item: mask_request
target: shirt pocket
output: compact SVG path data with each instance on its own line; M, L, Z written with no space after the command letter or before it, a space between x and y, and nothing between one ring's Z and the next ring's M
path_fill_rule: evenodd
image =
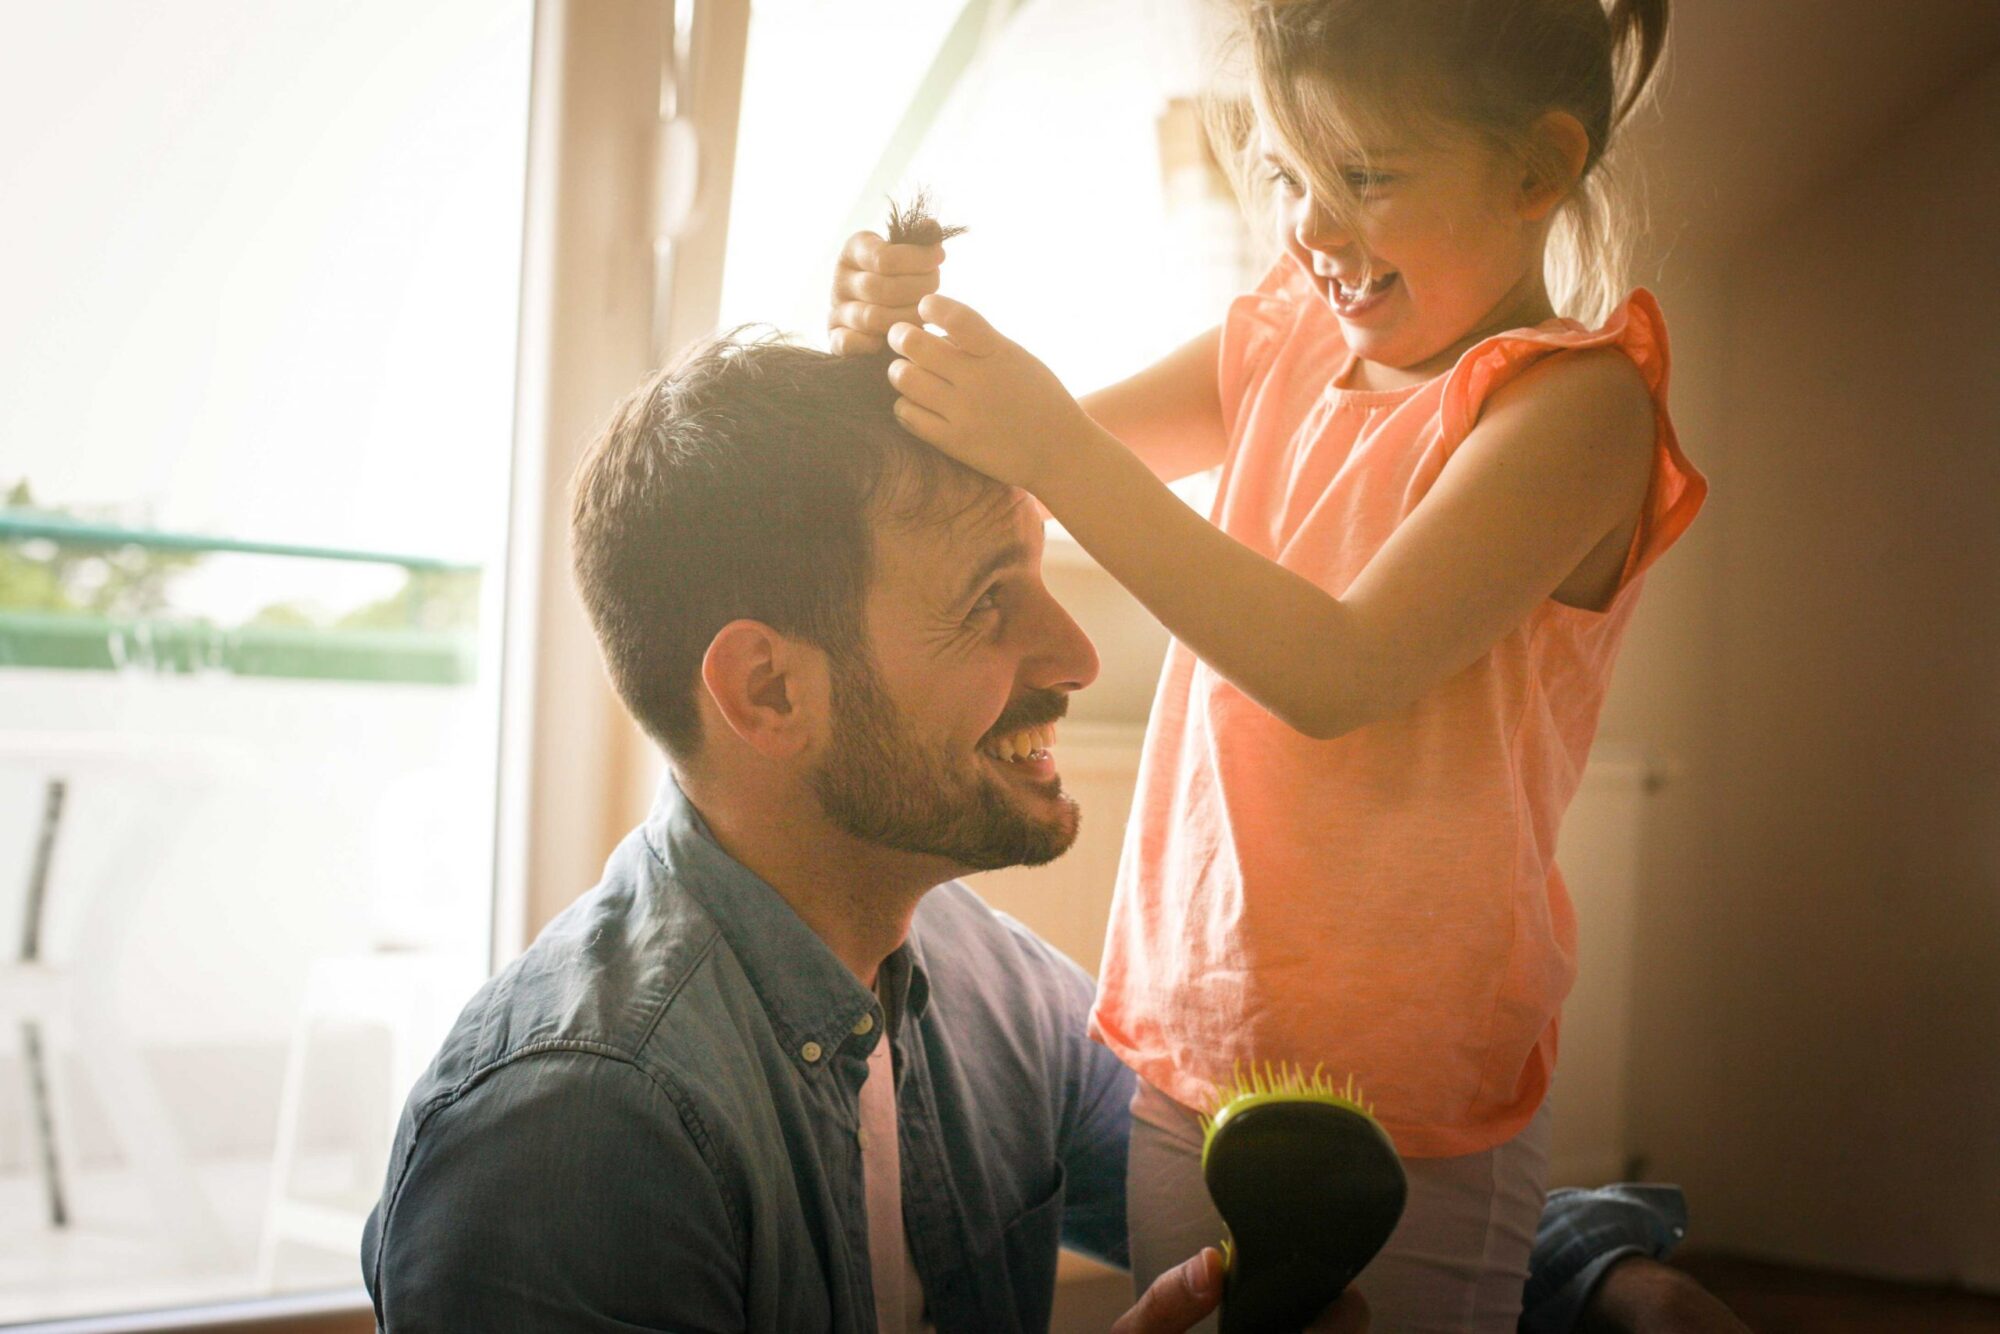
M1059 1161L1055 1167L1053 1188L1044 1197L1028 1206L1002 1229L1001 1256L1016 1306L1017 1328L1025 1334L1042 1334L1050 1327L1066 1190L1066 1176Z

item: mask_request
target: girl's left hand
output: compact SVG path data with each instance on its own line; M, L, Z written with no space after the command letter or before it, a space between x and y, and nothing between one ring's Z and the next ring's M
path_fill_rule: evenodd
M997 333L985 319L965 304L933 294L919 302L920 317L944 331L944 337L912 323L899 323L888 332L888 345L902 357L891 364L888 377L902 395L894 409L904 428L963 463L1003 483L1039 494L1070 452L1095 429L1094 423L1051 371L1026 350Z

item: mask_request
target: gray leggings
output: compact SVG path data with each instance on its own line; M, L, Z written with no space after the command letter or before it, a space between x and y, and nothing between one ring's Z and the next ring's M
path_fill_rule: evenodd
M1528 1126L1512 1140L1481 1153L1441 1159L1405 1159L1410 1191L1406 1211L1383 1251L1355 1282L1372 1309L1372 1334L1512 1334L1519 1317L1530 1255L1545 1200L1551 1111L1546 1100ZM1142 1079L1134 1098L1128 1192L1134 1292L1143 1292L1158 1275L1220 1240L1225 1232L1200 1176L1202 1133L1197 1115ZM1199 1334L1214 1334L1214 1318L1197 1327Z

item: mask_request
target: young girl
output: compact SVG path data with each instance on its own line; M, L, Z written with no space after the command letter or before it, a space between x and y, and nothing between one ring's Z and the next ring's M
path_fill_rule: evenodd
M1391 1243L1358 1282L1383 1330L1512 1330L1543 1196L1560 1005L1575 975L1575 917L1551 853L1585 763L1617 650L1649 567L1689 526L1707 491L1667 419L1668 345L1659 307L1644 290L1619 300L1598 164L1647 82L1664 43L1667 1L1469 0L1263 0L1244 12L1254 89L1243 147L1268 181L1284 254L1255 291L1233 302L1222 324L1154 367L1077 403L1042 365L962 304L934 295L941 250L853 238L835 283L834 345L845 352L890 346L905 426L971 466L1030 491L1175 637L1155 700L1107 941L1093 1031L1139 1073L1129 1191L1138 1284L1220 1235L1200 1179L1197 1113L1238 1065L1280 1060L1357 1076L1407 1163L1412 1198ZM1220 463L1223 473L1209 522L1180 504L1163 482Z

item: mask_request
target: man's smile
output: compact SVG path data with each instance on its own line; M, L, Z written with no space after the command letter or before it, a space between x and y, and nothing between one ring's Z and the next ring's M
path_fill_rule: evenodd
M1056 767L1052 752L1056 734L1056 724L1052 721L992 737L980 746L980 753L1015 776L1045 782L1055 777Z

